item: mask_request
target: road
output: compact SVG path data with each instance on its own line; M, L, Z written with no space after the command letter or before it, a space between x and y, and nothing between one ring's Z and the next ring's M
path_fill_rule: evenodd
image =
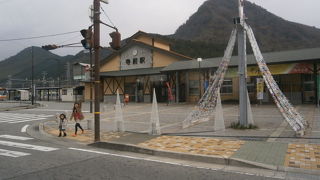
M289 174L282 172L276 172L267 170L251 169L210 164L172 159L125 152L94 148L81 143L77 143L61 138L54 138L41 134L37 128L40 121L44 121L48 119L53 118L55 114L71 108L73 104L63 103L47 103L44 107L28 110L21 110L6 112L0 112L0 179L21 179L25 180L44 179L84 179L125 180L129 179L140 180L163 180L184 180L188 179L192 180L223 179L243 179L247 180L254 179L301 179L313 179L318 177L295 174ZM84 110L88 109L88 105L84 105ZM28 133L25 132L28 127Z

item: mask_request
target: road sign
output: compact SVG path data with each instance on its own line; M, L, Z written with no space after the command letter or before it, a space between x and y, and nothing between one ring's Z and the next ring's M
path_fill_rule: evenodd
M263 78L257 78L257 99L259 100L263 100L264 85L264 81Z

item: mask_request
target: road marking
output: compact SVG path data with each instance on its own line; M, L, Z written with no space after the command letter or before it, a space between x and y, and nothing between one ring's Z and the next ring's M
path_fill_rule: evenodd
M50 117L52 117L55 115L39 114L27 114L21 113L23 114L15 113L0 113L0 123L11 123L15 124L16 123L20 123L30 121L37 121L46 119Z
M58 148L56 148L41 146L33 145L29 144L19 143L7 141L0 141L0 145L8 146L13 147L27 149L35 150L39 151L43 151L47 152L51 151L58 150Z
M0 156L16 157L20 157L30 155L32 154L21 152L15 151L11 151L3 149L0 149Z
M21 132L26 132L26 131L29 126L30 125L26 125L21 128Z
M192 165L188 165L180 163L174 162L170 162L158 160L146 158L142 158L125 155L122 155L110 153L98 151L85 149L73 148L71 147L67 149L73 150L85 152L96 153L96 154L107 155L113 156L120 157L137 160L147 161L159 163L174 165L178 166L195 168L198 169L203 169L217 171L222 171L229 172L231 171L226 171L223 169L208 167L204 167ZM256 176L260 174L256 174L244 172L240 172L236 170L235 170L231 172L233 173L245 175L252 176ZM285 177L277 177L275 176L271 178L281 179L285 179ZM261 176L264 177L268 177L266 176Z
M25 141L27 140L31 140L34 138L26 137L19 136L9 135L0 135L0 138L4 138L8 139L19 140Z
M26 109L29 111L44 111L51 112L49 111L56 112L72 112L72 110L67 110L63 109L65 110L55 109ZM85 113L91 112L89 111L81 111Z
M27 120L17 121L8 122L8 123L13 124L25 122L32 121L37 121L47 119L45 118L39 118L35 119L31 119Z

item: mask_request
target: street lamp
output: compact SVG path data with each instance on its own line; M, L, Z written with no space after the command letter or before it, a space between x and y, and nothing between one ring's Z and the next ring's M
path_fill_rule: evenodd
M31 49L32 61L31 66L32 64L31 77L31 92L32 90L31 95L31 102L33 106L34 104L34 90L35 92L34 83L34 50L32 45Z
M198 67L199 79L199 99L201 99L201 77L200 70L201 66L202 58L197 58L198 63L199 67L198 65L199 69Z
M59 73L58 80L58 93L59 101L61 100L60 95L60 81L61 77L60 68L60 60L58 59L52 58L57 61L57 72ZM46 46L42 46L42 49L49 51L52 50L59 48L59 46L55 45L44 45Z

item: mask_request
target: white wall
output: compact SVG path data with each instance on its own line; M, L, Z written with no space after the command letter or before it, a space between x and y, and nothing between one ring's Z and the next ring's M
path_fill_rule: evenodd
M74 101L73 88L62 88L61 96L61 100L64 101ZM67 92L67 93L65 96L63 93L65 89Z

